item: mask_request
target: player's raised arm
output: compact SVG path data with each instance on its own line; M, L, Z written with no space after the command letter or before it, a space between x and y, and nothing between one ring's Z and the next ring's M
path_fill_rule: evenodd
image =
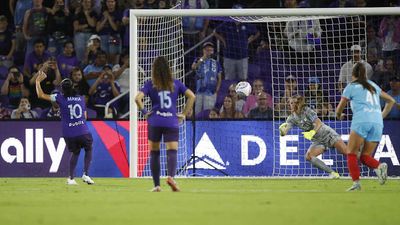
M36 78L36 91L39 99L40 98L49 101L51 101L51 99L50 95L44 93L41 87L41 83L45 78L46 80L47 75L41 70L38 71L38 76Z
M386 93L387 92L382 91L380 95L380 96L386 103L383 110L382 111L382 117L385 118L390 112L392 108L396 102L394 98Z

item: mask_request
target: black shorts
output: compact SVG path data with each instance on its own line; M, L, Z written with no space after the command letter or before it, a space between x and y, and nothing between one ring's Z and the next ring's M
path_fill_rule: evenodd
M67 147L70 152L78 152L83 148L87 151L92 150L93 139L91 134L89 133L90 134L86 134L73 137L66 137L64 138L66 142Z
M148 139L153 142L160 142L162 137L164 138L164 142L178 142L179 138L179 128L162 127L158 127L148 126Z

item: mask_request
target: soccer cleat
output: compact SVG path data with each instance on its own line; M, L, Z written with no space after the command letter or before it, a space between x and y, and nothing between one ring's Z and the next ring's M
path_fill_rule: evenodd
M338 173L334 171L332 171L329 176L330 178L335 179L339 179L340 177L339 173Z
M378 178L378 180L381 185L385 184L385 183L387 179L387 164L385 163L381 163L376 170L375 168L374 170Z
M78 185L76 181L73 179L68 178L67 181L67 185Z
M90 185L95 183L90 177L84 174L82 177L83 182L84 182Z
M178 192L180 191L179 187L178 187L176 182L175 181L172 177L168 176L167 179L166 183L170 186L173 192Z
M161 187L159 186L157 186L155 187L149 191L153 192L161 192Z
M361 189L361 184L357 181L352 183L354 184L349 188L347 190L348 192L355 191L360 191Z

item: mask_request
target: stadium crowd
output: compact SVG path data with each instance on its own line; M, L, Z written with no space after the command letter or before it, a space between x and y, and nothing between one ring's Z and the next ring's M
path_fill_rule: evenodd
M85 96L88 107L89 118L118 118L129 109L129 100L126 96L112 104L109 111L105 112L104 108L107 102L129 90L129 9L168 9L181 1L167 0L9 0L9 8L4 7L0 13L0 119L59 119L59 107L37 98L35 87L35 81L38 71L44 64L48 64L47 78L42 83L43 91L47 94L56 93L62 79L69 77L80 94ZM299 80L295 74L285 74L283 89L278 93L273 93L269 39L265 24L247 24L236 22L195 17L183 19L184 41L186 51L198 45L195 49L185 56L185 69L192 72L186 74L187 85L198 95L193 115L197 119L238 119L242 118L259 119L271 119L275 116L287 117L287 99L295 94L304 94L310 107L316 110L321 118L334 118L335 101L330 100L331 90L327 91L322 84L328 80L318 75ZM358 40L359 44L346 46L353 57L347 59L352 66L352 60L363 61L371 67L369 77L398 101L388 118L400 120L400 17L396 16L367 17L365 40ZM278 1L244 1L182 0L180 7L201 9L221 7L237 8L246 7L341 7L400 6L400 1L383 1L377 6L375 1L355 0L305 1L287 0ZM309 20L310 26L314 27L315 33L305 39L300 38L296 32L302 24L287 23L284 32L288 41L287 47L293 49L296 59L306 59L321 37L321 28L319 22ZM246 98L236 95L235 84L242 80L248 80L252 85L253 92ZM340 96L340 92L347 82L345 78L346 65L342 64L340 70L340 75L333 82L338 82L334 95ZM361 50L366 46L366 56L363 60ZM296 62L292 64L313 64L308 61ZM217 49L216 42L222 43ZM205 40L210 34L214 37ZM272 99L273 95L281 98Z

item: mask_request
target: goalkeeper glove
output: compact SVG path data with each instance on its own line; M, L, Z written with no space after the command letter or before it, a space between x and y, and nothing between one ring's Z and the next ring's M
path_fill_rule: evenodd
M279 128L280 134L281 136L285 136L286 134L286 129L288 125L288 123L284 123L280 125Z
M311 130L307 132L303 132L301 133L305 136L303 137L309 140L312 140L313 136L317 133L316 132L315 130Z

